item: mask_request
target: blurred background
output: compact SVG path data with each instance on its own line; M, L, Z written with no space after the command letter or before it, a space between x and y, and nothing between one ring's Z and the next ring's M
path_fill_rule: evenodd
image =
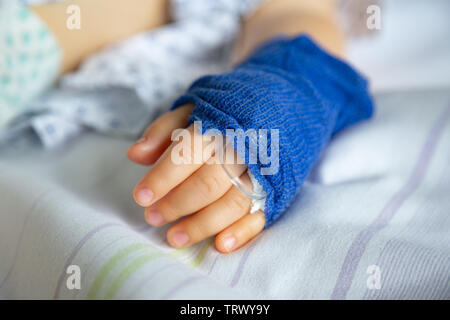
M350 44L348 48L349 59L369 77L374 91L385 90L423 88L448 88L450 84L450 2L444 0L428 1L424 0L400 1L384 0L380 2L382 20L381 29L376 31L373 36L354 40Z

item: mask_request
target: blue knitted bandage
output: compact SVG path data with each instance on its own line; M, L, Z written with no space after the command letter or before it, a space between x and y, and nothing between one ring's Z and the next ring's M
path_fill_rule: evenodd
M193 83L186 93L175 102L172 109L191 101L195 106L189 121L202 121L202 130L218 129L225 135L227 129L269 129L279 129L279 167L277 173L267 175L261 174L261 169L268 166L260 161L249 163L248 157L244 157L248 167L267 193L265 208L266 226L270 224L286 210L330 139L337 132L372 115L373 108L366 81L346 63L328 54L304 34L292 39L278 38L257 50L250 58L232 70L224 74L204 76ZM268 145L272 144L270 135Z

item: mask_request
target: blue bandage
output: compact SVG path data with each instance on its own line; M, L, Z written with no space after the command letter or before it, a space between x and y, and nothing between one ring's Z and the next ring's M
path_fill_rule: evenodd
M292 39L278 38L257 50L250 58L232 70L224 74L204 76L192 84L188 91L175 102L172 109L191 101L195 106L189 121L202 121L202 130L218 129L225 135L227 129L256 129L279 129L279 168L275 174L261 174L261 169L268 166L260 161L249 163L248 156L244 156L250 170L267 193L265 208L266 226L270 225L277 217L286 210L330 139L337 132L372 115L373 107L365 79L344 62L330 55L320 48L308 36L302 35ZM268 146L273 143L269 135Z

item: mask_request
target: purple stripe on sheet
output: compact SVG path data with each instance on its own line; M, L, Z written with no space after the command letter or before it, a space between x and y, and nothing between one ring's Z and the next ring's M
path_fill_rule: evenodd
M221 254L222 253L217 253L216 257L214 259L209 271L208 271L207 275L210 275L212 272L215 266L218 259Z
M446 166L440 173L441 177L435 187L430 189L422 197L422 204L410 220L407 226L394 238L387 242L380 253L376 263L382 271L381 289L377 290L367 289L363 299L443 299L449 287L450 277L450 256L440 248L438 242L447 243L448 239L442 233L437 240L436 231L446 227L450 222L450 216L446 214L445 205L437 210L429 210L426 204L428 198L433 199L432 195L447 188L450 178L450 166ZM430 245L433 243L438 244L438 246Z
M96 227L90 231L80 240L72 251L64 266L64 267L59 277L55 291L53 299L58 299L61 286L63 282L66 275L66 271L68 266L70 265L77 254L86 242L96 234L100 231L106 228L117 226L123 226L122 224L118 223L106 223Z
M202 276L193 276L183 281L178 284L173 288L167 292L164 296L159 299L164 300L166 300L172 298L170 297L182 290L183 288L188 286L196 281L205 278Z
M438 118L428 135L415 166L409 178L400 190L395 193L372 223L358 234L351 245L347 253L340 271L338 278L330 299L345 299L348 292L351 286L359 263L369 242L376 233L388 225L394 215L412 193L418 188L424 177L439 140L441 137L447 122L450 116L450 105L444 111Z
M38 195L32 204L25 219L20 233L19 238L16 244L16 248L15 248L13 260L9 269L5 277L0 283L0 288L2 288L11 275L16 263L18 256L19 248L23 240L23 239L25 232L24 232L27 224L32 213L36 208L38 204L45 196L46 195L50 193L49 190L47 190Z
M240 279L244 269L244 267L251 253L251 252L255 246L254 245L250 245L243 254L236 271L234 275L230 284L231 288L232 287L236 286Z

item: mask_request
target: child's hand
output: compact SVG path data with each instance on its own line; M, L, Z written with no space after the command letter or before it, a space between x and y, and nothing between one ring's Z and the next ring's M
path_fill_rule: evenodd
M172 142L171 137L173 130L185 127L188 118L192 110L192 105L186 105L168 113L162 116L149 126L140 140L130 147L127 153L130 160L143 165L155 164L135 187L134 194L135 201L145 208L145 216L148 223L154 226L161 226L186 217L169 228L167 235L168 242L174 247L181 248L191 245L216 234L216 248L223 253L233 252L254 237L264 228L265 222L264 212L258 211L250 215L251 199L233 185L220 164L175 164L171 158L171 150L177 144L182 142ZM252 184L246 172L246 166L237 164L226 168L233 171L250 189ZM188 129L192 137L201 138L199 133L195 133L191 125Z

